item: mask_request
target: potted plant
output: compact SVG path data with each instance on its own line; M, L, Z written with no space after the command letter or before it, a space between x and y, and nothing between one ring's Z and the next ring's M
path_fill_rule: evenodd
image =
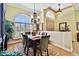
M14 26L13 22L9 21L10 20L5 20L5 31L8 38L9 40L10 38L13 39L12 36L13 31L14 32L13 26Z

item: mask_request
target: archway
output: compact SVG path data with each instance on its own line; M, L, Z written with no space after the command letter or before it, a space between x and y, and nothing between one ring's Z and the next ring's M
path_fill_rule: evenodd
M49 10L48 12L47 10L46 17L46 30L49 31L53 31L54 29L54 24L55 16L53 12ZM51 24L51 28L50 26Z

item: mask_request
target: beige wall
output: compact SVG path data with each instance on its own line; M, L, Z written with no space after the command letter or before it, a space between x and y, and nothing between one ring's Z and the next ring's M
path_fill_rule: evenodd
M21 15L25 15L30 17L31 13L21 8L15 7L15 6L11 6L12 5L6 4L6 12L5 12L5 18L6 20L10 20L10 21L14 22L16 15L21 14ZM13 33L13 37L14 39L18 38L21 35L16 33L16 32ZM14 30L16 30L14 29ZM14 27L15 28L15 27Z
M53 14L55 15L55 12L54 12L47 8L48 9L43 9L41 13L40 11L40 17L43 22L43 29L44 31L49 30L55 30L53 29L54 27L54 21L52 21L56 19L55 18L51 18L46 16L46 15L48 11ZM49 24L50 21L52 23L50 23L52 27L50 29L49 25L46 24ZM56 16L51 16L54 17Z
M75 10L74 7L70 7L72 8L69 8L65 10L62 12L64 14L59 15L55 21L53 22L55 22L54 25L54 30L57 31L59 30L59 23L66 22L67 22L67 23L69 26L69 28L72 34L73 41L76 41L77 40L76 35L76 30L77 32L76 28L76 24L77 20L75 16L76 16ZM77 16L77 18L78 18L78 17Z
M73 41L76 41L77 40L76 33L77 35L77 31L78 33L79 31L76 30L76 22L78 22L79 20L79 11L74 9L74 7L70 7L72 8L69 8L65 10L63 10L61 15L57 15L52 11L49 9L42 9L44 10L40 13L40 17L42 21L43 19L43 29L46 30L46 25L47 27L47 28L50 27L45 24L48 22L49 22L47 18L46 19L46 15L47 11L49 11L55 15L56 17L54 20L52 19L53 20L52 23L54 22L54 31L59 31L59 23L63 22L67 22L67 24L68 24L70 29L72 33ZM14 7L7 4L6 8L5 19L12 21L14 21L16 15L18 14L22 14L30 16L32 14L23 9ZM46 20L47 20L47 21L46 22ZM53 29L53 26L52 27Z
M79 21L79 10L75 10L76 14L76 18L75 25L77 21L78 23ZM76 40L77 38L77 33L79 33L79 30L76 30L75 35L76 33Z
M6 4L6 10L5 15L5 19L9 20L14 22L15 18L16 15L21 14L30 16L30 13L25 10L21 9L22 8L17 8L8 4Z
M76 36L78 31L76 29L76 22L78 22L79 20L79 11L75 11L75 8L73 6L69 8L62 11L61 15L56 14L52 11L51 13L52 13L57 17L53 20L54 24L54 31L59 31L59 23L66 22L67 22L67 23L69 26L69 28L72 34L72 38L74 38L71 40L76 41L77 40L77 36ZM44 24L46 24L48 22L50 21L48 21L46 22L47 18L46 20L46 15L47 11L51 11L51 10L48 9L43 12L45 12L44 17ZM45 25L43 26L46 28L47 25ZM47 29L43 29L45 30Z

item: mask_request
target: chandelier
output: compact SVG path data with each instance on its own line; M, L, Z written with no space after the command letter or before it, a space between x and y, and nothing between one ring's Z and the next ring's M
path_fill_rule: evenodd
M36 12L35 11L35 2L34 5L34 10L31 20L32 23L37 23L35 24L39 23L40 19Z

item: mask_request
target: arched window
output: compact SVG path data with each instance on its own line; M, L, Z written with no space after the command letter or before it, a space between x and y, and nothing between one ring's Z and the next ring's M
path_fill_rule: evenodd
M46 14L47 17L52 18L53 21L55 18L55 16L52 12L48 11Z
M20 37L21 35L20 36L21 32L30 32L30 28L31 20L28 16L24 15L17 15L15 18L15 31L17 32L16 36L18 34Z
M24 15L17 15L15 18L15 22L20 23L31 23L31 21L29 17Z

